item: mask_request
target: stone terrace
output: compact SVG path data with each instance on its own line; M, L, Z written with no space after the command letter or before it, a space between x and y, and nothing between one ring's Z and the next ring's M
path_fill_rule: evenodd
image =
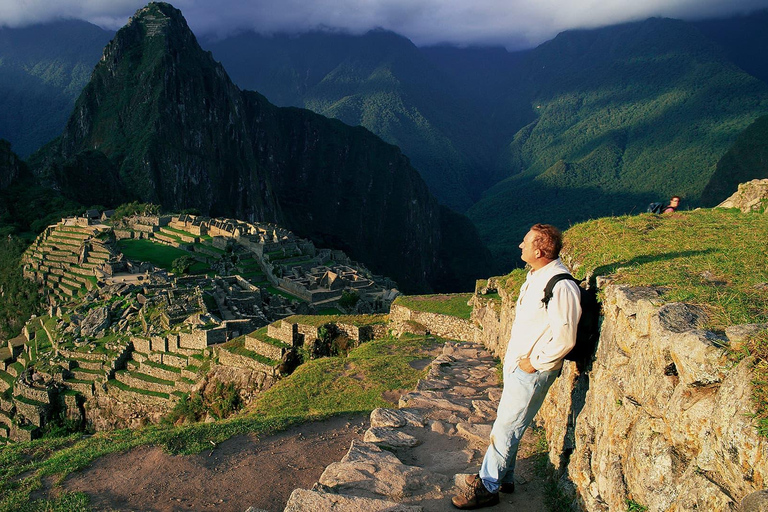
M27 250L22 259L25 277L33 279L47 287L53 300L58 303L67 302L95 287L97 283L97 275L101 267L116 256L116 252L109 243L97 238L101 234L106 233L111 228L101 225L90 225L87 218L68 218L46 229Z

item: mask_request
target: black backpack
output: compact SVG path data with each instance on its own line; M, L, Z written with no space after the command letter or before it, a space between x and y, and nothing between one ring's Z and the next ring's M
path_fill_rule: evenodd
M665 208L665 207L664 203L658 202L653 202L649 204L647 208L647 212L650 213L661 214Z
M582 363L588 363L596 349L599 338L600 308L595 287L587 289L580 286L583 282L566 273L553 276L546 284L542 301L546 308L553 295L553 290L555 285L562 280L568 279L573 281L579 285L580 295L580 302L582 313L577 328L576 343L572 350L566 355L565 359Z

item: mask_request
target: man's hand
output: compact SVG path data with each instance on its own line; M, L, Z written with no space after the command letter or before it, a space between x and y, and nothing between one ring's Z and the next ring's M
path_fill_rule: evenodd
M536 372L536 369L531 365L530 360L529 358L524 358L519 360L518 364L519 368L526 372L531 374Z

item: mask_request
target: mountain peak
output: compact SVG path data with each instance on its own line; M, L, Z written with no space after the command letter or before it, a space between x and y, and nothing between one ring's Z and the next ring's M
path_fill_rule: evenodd
M129 20L126 26L130 26L135 23L142 24L152 31L147 35L154 35L161 32L168 27L174 24L181 23L184 27L188 28L185 20L181 12L170 4L163 2L151 2L144 7L138 10Z

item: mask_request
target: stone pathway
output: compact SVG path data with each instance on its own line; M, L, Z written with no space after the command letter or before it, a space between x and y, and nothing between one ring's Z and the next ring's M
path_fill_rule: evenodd
M464 475L477 472L484 454L501 391L493 358L480 344L447 341L440 356L431 363L427 377L419 382L415 390L400 397L399 409L377 409L371 413L371 426L361 441L355 440L342 460L328 466L312 489L295 489L283 512L315 511L354 512L385 511L389 512L444 511L453 509L450 499L463 485ZM543 498L544 480L535 476L535 441L529 428L518 455L515 494L501 495L501 503L489 510L525 512L546 510Z

